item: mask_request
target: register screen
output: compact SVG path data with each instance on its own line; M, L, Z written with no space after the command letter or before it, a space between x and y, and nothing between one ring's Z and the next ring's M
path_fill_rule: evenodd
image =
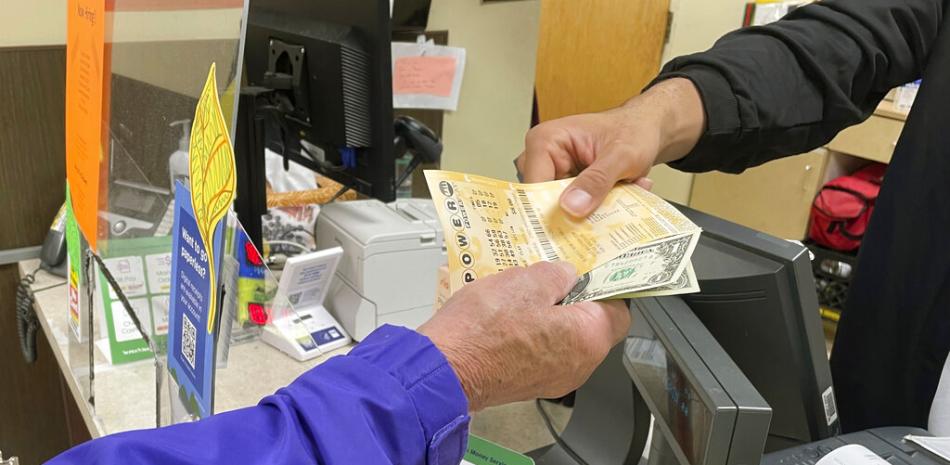
M642 393L645 398L649 398L656 407L655 417L657 422L664 422L676 443L670 445L674 447L678 446L691 465L701 465L704 461L704 453L708 444L713 415L702 401L695 388L672 357L667 352L652 330L644 325L638 328L638 336L628 338L625 350L628 361L637 373L645 388Z

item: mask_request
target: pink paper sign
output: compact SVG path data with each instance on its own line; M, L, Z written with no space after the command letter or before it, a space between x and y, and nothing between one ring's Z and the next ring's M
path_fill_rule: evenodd
M412 56L397 58L394 65L393 88L395 94L424 94L442 97L450 97L456 71L457 61L455 57L447 56Z

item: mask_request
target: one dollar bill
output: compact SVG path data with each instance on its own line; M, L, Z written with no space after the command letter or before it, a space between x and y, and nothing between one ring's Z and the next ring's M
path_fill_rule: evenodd
M626 298L631 295L644 296L648 292L685 293L689 284L682 279L690 265L689 260L699 238L699 231L660 240L640 246L582 275L575 286L562 303L567 304L584 301Z
M559 205L560 193L571 183L571 179L533 184L519 184L455 172L429 170L424 173L444 231L451 291L455 292L464 284L509 268L528 265L541 261L563 260L572 263L580 274L586 273L644 245L663 239L698 234L700 229L671 205L657 196L633 184L620 184L613 188L599 207L585 219L574 218L562 211Z
M677 295L700 292L700 288L691 262L679 277L672 283L652 289L614 296L613 299L629 299Z

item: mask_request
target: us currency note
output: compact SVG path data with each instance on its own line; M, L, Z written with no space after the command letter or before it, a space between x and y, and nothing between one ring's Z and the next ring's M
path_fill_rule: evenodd
M649 297L655 297L686 294L700 292L700 288L693 268L690 262L681 275L672 283L652 289L614 296L613 299L629 299Z
M572 263L580 273L585 273L641 246L662 239L700 232L699 228L666 201L634 184L618 184L607 196L599 208L586 218L574 218L564 213L559 206L560 193L573 181L568 179L536 184L521 184L454 172L429 170L424 173L445 234L451 292L455 292L464 284L511 267L525 266L541 261L563 260Z
M683 280L690 265L689 260L699 238L699 231L663 239L640 246L582 275L575 286L561 304L569 304L584 301L604 300L610 298L626 298L625 296L650 291L671 294L678 291L686 292L690 285L689 276Z

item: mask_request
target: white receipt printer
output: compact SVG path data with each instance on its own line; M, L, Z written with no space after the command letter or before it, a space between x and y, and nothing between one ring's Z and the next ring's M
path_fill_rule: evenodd
M442 230L432 201L428 199L404 199L388 204L375 200L337 202L324 206L317 220L316 235L318 249L340 246L345 250L327 297L326 307L354 339L361 340L380 325L389 324L415 328L424 322L432 315L438 279L438 268L446 262Z

